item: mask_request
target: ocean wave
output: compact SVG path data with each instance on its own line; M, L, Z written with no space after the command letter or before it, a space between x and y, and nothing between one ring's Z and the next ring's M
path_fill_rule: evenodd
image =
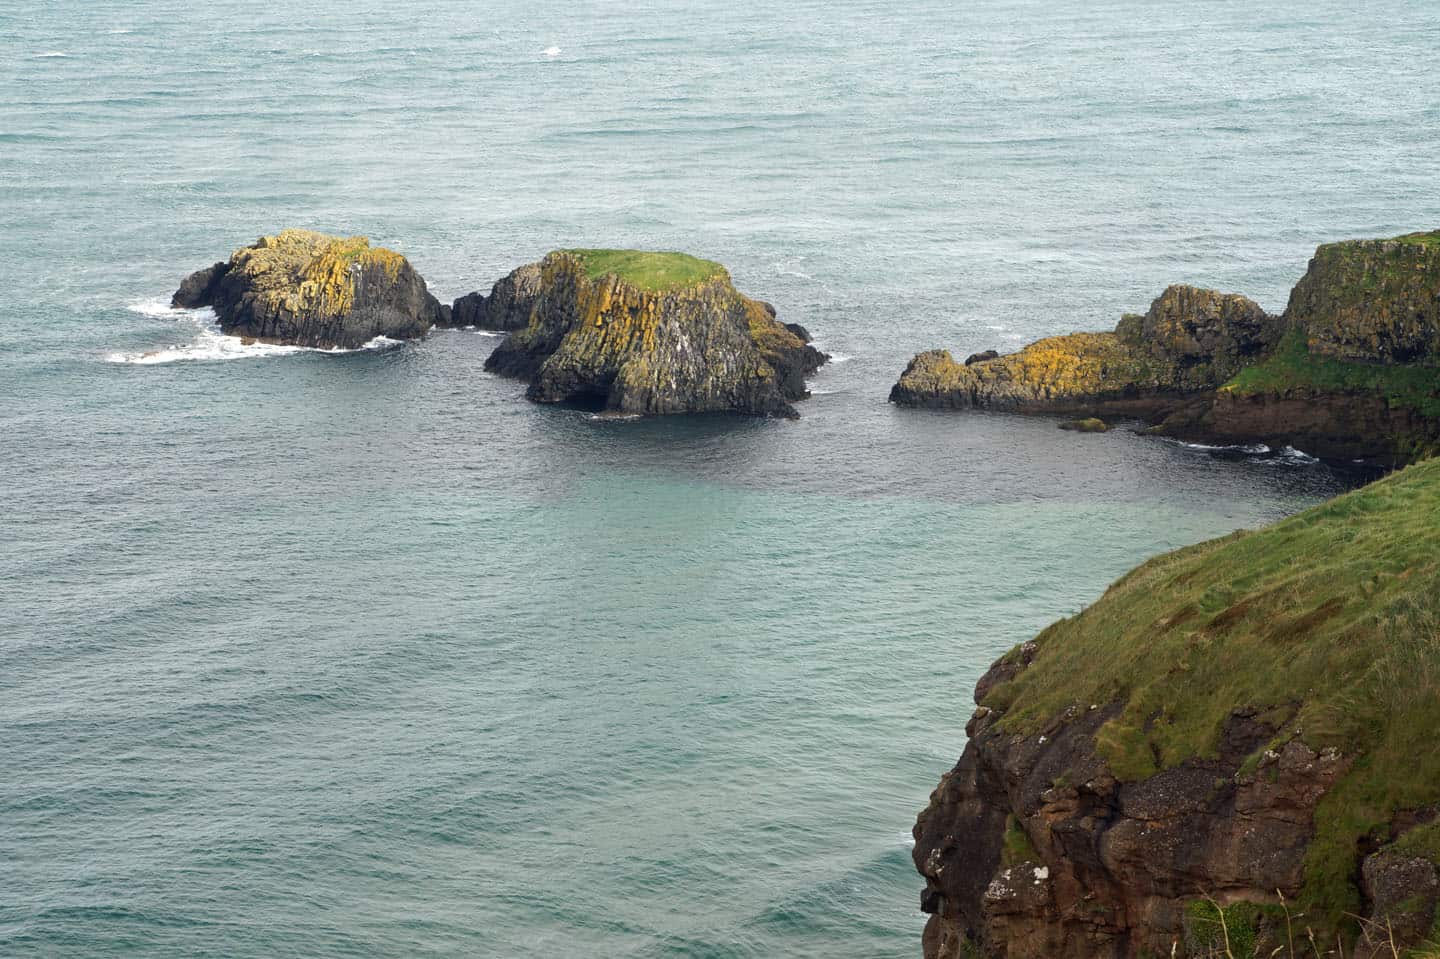
M54 59L69 58L70 54L63 51L45 51L33 55L32 59Z
M559 56L563 51L561 47L557 46L550 46L542 51L543 55L549 58L554 58Z
M1318 458L1296 448L1292 446L1285 446L1279 453L1279 458L1285 461L1301 464L1310 464L1320 462Z
M105 356L105 362L126 365L155 365L186 361L216 361L238 359L249 359L305 353L339 355L388 349L402 345L402 341L378 335L358 349L345 350L250 342L220 332L218 318L212 309L176 309L160 298L129 304L129 311L153 318L174 320L191 335L191 341L145 351L113 352Z
M828 362L831 364L842 364L850 361L854 358L853 355L838 353L830 353ZM816 345L816 348L823 351L823 347Z
M1174 441L1180 446L1187 449L1209 452L1218 452L1239 453L1258 456L1270 454L1273 450L1267 445L1262 443L1238 445L1214 445L1194 442L1180 441Z

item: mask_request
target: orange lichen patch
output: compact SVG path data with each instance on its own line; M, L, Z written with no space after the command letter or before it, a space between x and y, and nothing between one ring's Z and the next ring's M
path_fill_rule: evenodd
M406 258L391 250L372 247L365 236L337 237L308 230L288 229L275 235L261 237L254 245L237 250L231 260L231 269L248 276L256 293L274 306L296 315L331 317L343 314L353 308L359 274L371 270L380 270L388 282L395 282L406 265Z

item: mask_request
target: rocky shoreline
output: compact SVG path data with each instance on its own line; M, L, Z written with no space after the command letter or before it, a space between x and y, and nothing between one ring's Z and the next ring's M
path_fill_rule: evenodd
M959 362L945 349L916 354L889 394L898 407L1051 415L1073 433L1104 433L1115 420L1140 420L1148 433L1215 444L1293 446L1322 457L1408 469L1266 530L1238 534L1154 559L1117 582L1096 604L1003 656L979 682L965 750L915 823L914 864L925 879L926 959L1107 959L1226 955L1243 938L1245 955L1293 955L1296 916L1325 941L1355 942L1348 955L1372 959L1440 938L1440 756L1430 739L1440 722L1436 684L1440 615L1440 459L1419 463L1440 450L1440 232L1321 245L1279 316L1243 296L1176 284L1111 330L1046 337L1012 354L982 351ZM773 306L739 293L722 265L682 254L621 250L558 250L444 306L403 256L356 238L286 229L184 279L172 305L215 308L223 333L264 342L352 350L379 337L414 340L435 328L483 328L508 334L484 362L485 371L524 381L528 400L623 415L727 413L793 419L809 378L828 360L801 325L781 323Z
M961 365L944 349L917 354L892 389L889 401L904 407L957 410L995 410L1035 414L1141 420L1153 434L1206 443L1293 446L1323 458L1365 461L1390 468L1440 450L1440 396L1433 373L1440 359L1440 231L1380 240L1347 241L1320 246L1281 316L1272 316L1245 297L1177 285L1165 290L1144 316L1126 315L1113 331L1049 337L1012 354L978 353Z

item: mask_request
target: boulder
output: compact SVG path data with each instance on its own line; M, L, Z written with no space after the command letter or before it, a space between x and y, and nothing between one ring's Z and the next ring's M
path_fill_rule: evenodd
M762 303L739 294L721 265L680 254L606 250L571 250L552 253L540 263L528 325L507 337L485 363L488 371L529 380L527 396L536 402L570 404L605 412L644 414L723 412L790 417L797 415L789 401L807 396L804 382L827 358L772 316Z
M965 360L965 366L971 366L980 363L996 359L1001 355L995 350L991 349L972 354Z
M421 335L445 317L445 309L429 293L423 280L403 256L383 248L372 248L365 237L340 238L310 231L289 229L237 250L230 259L187 276L172 298L172 305L185 308L214 307L222 332L262 342L332 349L357 349L379 336L407 340Z

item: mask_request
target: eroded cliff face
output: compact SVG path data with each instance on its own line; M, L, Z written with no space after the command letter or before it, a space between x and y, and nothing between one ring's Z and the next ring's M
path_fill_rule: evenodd
M1225 907L1235 902L1270 904L1299 899L1316 806L1351 761L1333 749L1318 753L1297 739L1261 754L1258 762L1242 770L1247 759L1276 736L1282 715L1255 708L1238 709L1227 718L1216 758L1191 760L1137 782L1121 782L1095 751L1095 738L1116 707L1096 704L1059 715L1039 733L1016 736L1000 728L1003 710L980 706L966 728L971 738L957 766L944 777L915 826L915 863L927 882L921 908L931 914L923 942L926 959L954 959L973 954L1008 959L1101 959L1202 954L1194 940L1207 938L1205 929L1187 929L1187 907L1208 895Z
M380 336L401 340L421 336L448 313L428 291L424 281L403 256L383 248L372 248L365 237L340 238L310 231L292 229L258 239L256 243L238 250L228 259L189 276L174 294L171 305L184 308L213 307L226 334L263 342L325 348L355 349Z
M526 327L511 334L486 361L486 370L529 380L528 397L536 402L571 404L619 414L658 414L725 412L788 417L797 415L789 401L806 396L804 380L826 360L825 356L777 321L762 304L738 294L726 274L662 289L645 289L612 273L591 278L581 255L563 252L548 255L540 265L538 291Z
M1320 245L1305 274L1292 291L1285 317L1288 324L1306 332L1311 353L1359 363L1440 365L1440 231L1408 235L1388 240L1359 240Z
M1156 557L1123 577L1091 606L1007 653L979 680L963 753L935 790L915 826L914 863L925 880L921 906L930 916L923 941L927 959L1123 959L1224 956L1242 958L1311 955L1304 931L1313 928L1324 952L1342 942L1346 957L1391 957L1440 938L1440 757L1433 738L1440 721L1440 460L1429 460L1264 529L1232 535Z

